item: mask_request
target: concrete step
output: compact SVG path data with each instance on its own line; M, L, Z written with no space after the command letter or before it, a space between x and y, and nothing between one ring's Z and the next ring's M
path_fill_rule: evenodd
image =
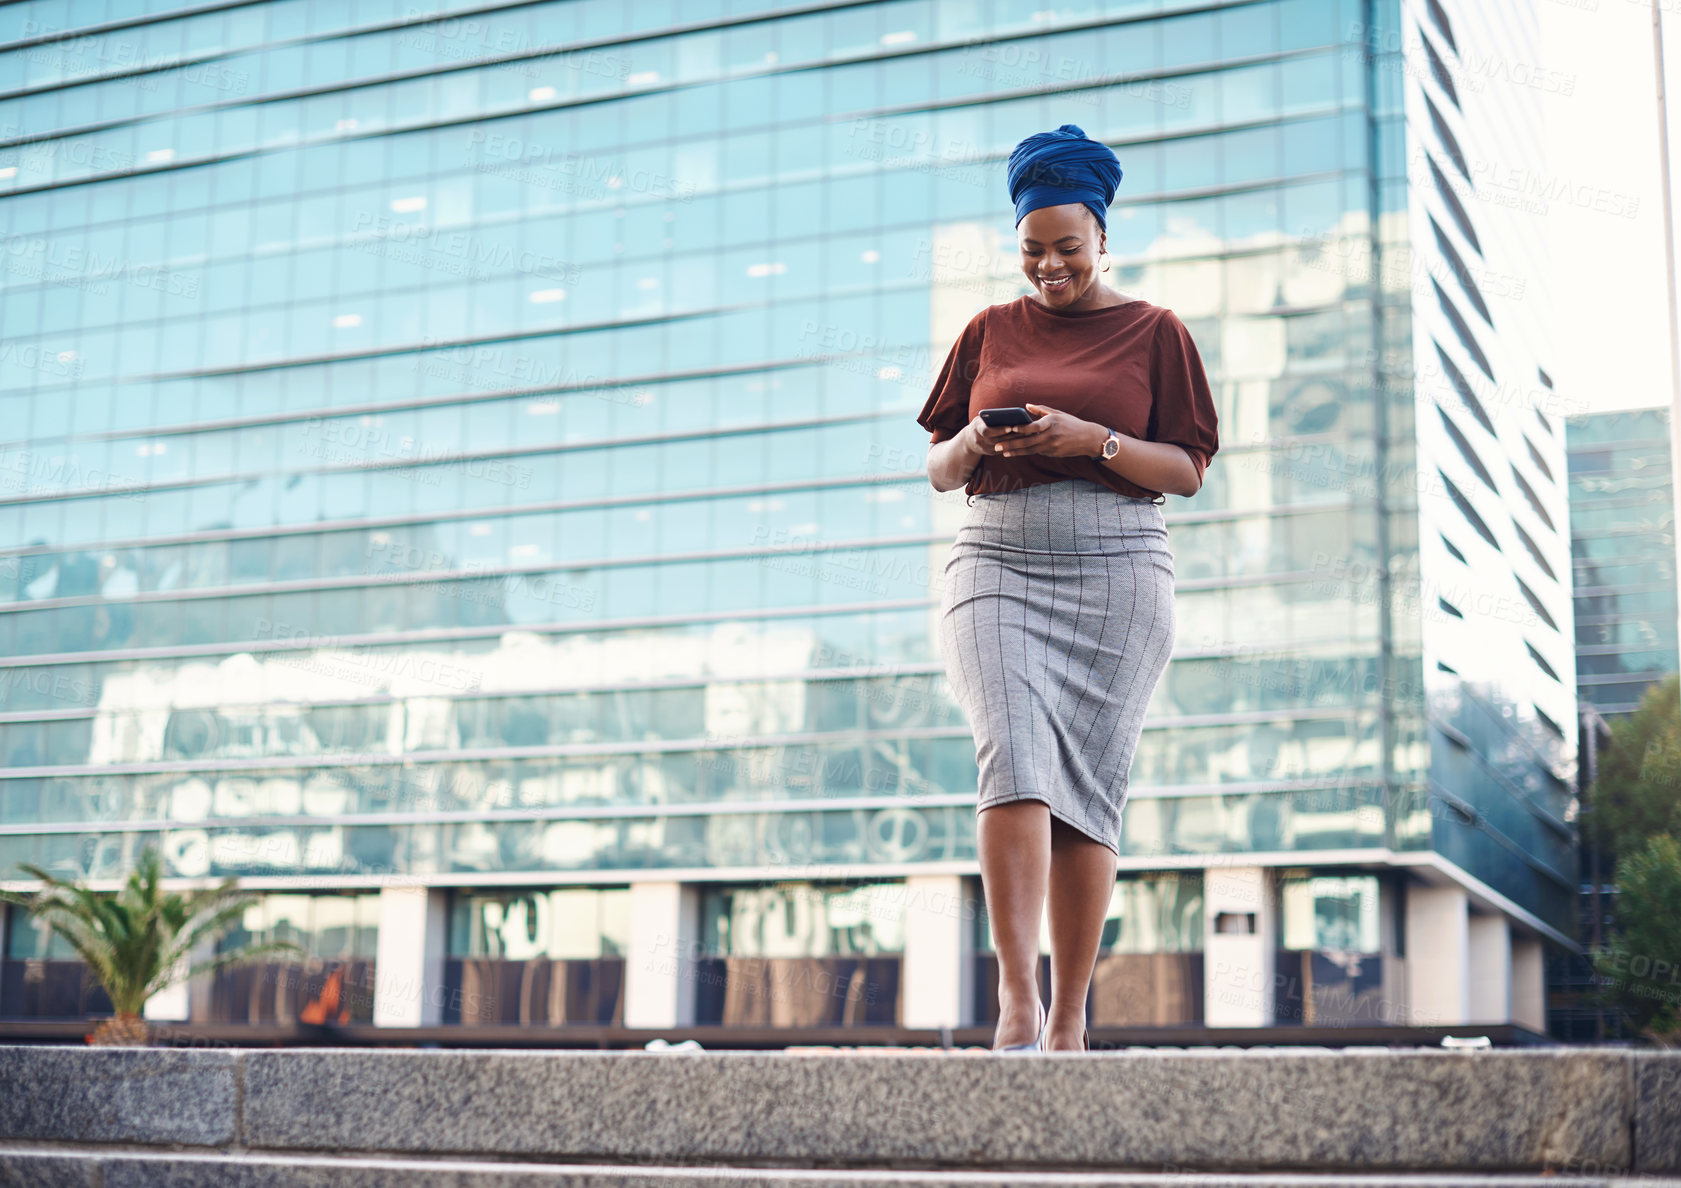
M1084 1173L825 1170L537 1163L533 1162L247 1153L217 1154L128 1150L73 1151L0 1146L0 1185L27 1185L31 1188L557 1188L986 1188L1611 1188L1639 1183L1644 1188L1681 1188L1681 1178L1451 1173L1392 1174L1206 1173L1176 1171Z
M1681 1175L1681 1052L1554 1048L1458 1052L1388 1049L1135 1049L1070 1054L887 1049L819 1053L496 1051L358 1049L212 1050L0 1046L0 1143L171 1146L211 1155L250 1151L372 1157L436 1157L651 1166L1070 1172L1190 1173L1509 1173Z

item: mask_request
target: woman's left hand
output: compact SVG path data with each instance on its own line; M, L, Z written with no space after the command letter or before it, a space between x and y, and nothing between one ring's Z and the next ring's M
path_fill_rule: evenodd
M1029 403L1023 406L1037 417L1030 425L1015 427L1014 432L1000 444L1002 449L995 452L1000 456L1029 455L1097 457L1108 432L1102 427L1071 414L1040 405Z

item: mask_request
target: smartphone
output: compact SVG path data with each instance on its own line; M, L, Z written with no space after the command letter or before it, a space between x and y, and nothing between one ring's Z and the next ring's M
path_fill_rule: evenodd
M979 414L985 424L990 427L1020 426L1029 424L1035 419L1025 407L1005 407L980 410Z

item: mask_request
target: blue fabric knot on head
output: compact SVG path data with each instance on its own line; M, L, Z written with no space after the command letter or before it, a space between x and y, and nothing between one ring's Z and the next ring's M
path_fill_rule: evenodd
M1008 190L1015 205L1016 225L1031 211L1046 206L1083 202L1096 216L1099 226L1106 229L1106 213L1123 173L1111 148L1086 136L1080 127L1066 123L1054 131L1028 136L1012 150L1007 163Z

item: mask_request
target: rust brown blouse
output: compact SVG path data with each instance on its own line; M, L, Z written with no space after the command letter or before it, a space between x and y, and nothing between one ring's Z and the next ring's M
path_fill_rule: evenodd
M932 433L931 443L951 439L984 408L1040 404L1101 424L1125 436L1182 446L1202 477L1218 446L1216 411L1201 357L1186 327L1172 311L1142 299L1090 311L1055 311L1026 294L1011 302L992 305L975 314L953 345L917 422ZM978 459L965 488L967 494L992 493L1077 477L1090 479L1123 494L1165 502L1163 493L1134 484L1096 458L1024 455Z

